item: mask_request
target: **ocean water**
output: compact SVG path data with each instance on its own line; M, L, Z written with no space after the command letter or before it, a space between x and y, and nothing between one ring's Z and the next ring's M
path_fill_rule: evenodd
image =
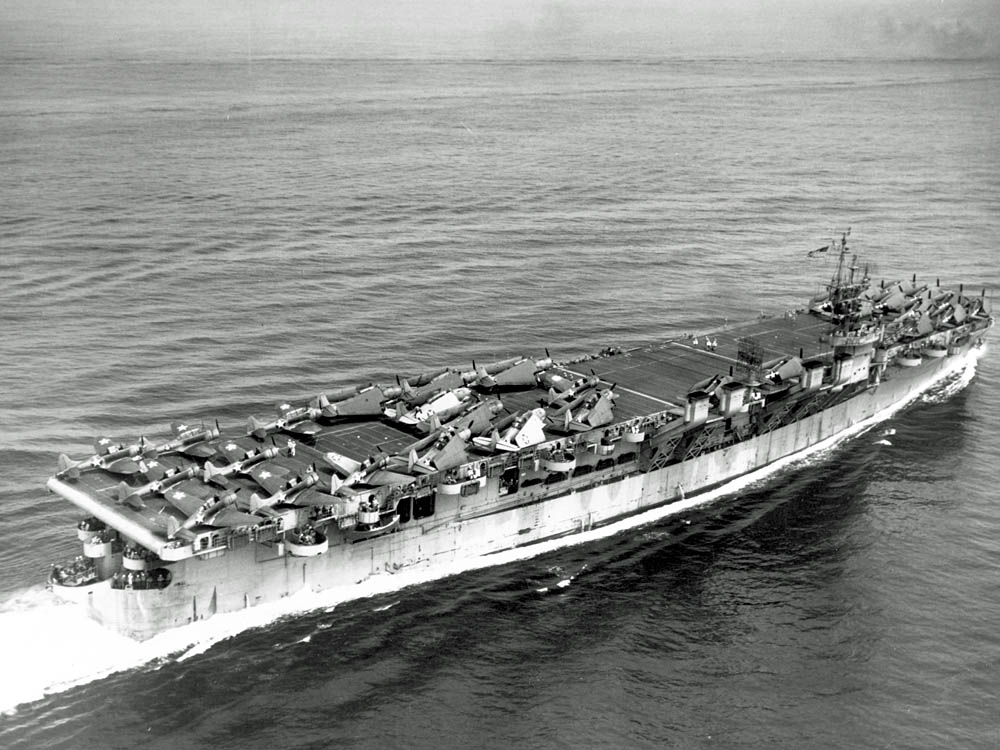
M44 591L49 564L76 553L74 508L43 489L60 453L84 456L95 437L162 433L175 418L236 424L284 399L306 400L321 391L431 367L548 350L559 360L802 306L829 276L828 262L805 254L851 226L853 247L887 279L918 277L996 294L1000 224L1000 66L995 61L721 58L467 60L287 59L155 61L69 52L2 58L0 134L0 624L6 663L0 691L0 745L7 748L520 747L816 747L1000 747L996 700L1000 687L1000 523L996 509L1000 360L989 348L972 376L943 386L871 432L687 512L582 544L395 590L384 582L353 602L301 601L297 615L273 613L140 646L108 634Z

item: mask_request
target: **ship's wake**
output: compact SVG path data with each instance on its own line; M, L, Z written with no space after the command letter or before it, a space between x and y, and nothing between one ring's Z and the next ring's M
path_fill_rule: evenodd
M942 379L921 395L921 400L925 403L938 403L946 401L969 385L975 376L978 359L978 355L970 358L965 366Z
M81 606L59 601L41 586L24 591L0 604L0 631L14 647L6 651L5 678L0 685L0 713L16 712L16 707L119 672L143 667L154 670L183 662L205 652L215 644L248 630L269 625L284 617L324 609L330 610L346 601L376 596L468 571L521 561L565 547L596 541L641 527L755 486L779 471L800 468L824 459L839 445L889 418L906 404L899 404L834 437L713 490L638 514L616 523L547 542L447 564L380 573L354 586L317 592L304 591L274 603L225 614L163 633L145 642L137 642L107 630L87 617ZM970 383L975 372L975 357L917 397L936 402L946 400ZM569 585L575 576L555 576L544 591L557 591ZM392 617L391 606L375 609ZM309 637L299 640L304 647L310 647Z
M85 615L84 609L73 604L61 602L43 587L39 586L18 593L0 605L0 630L8 646L4 654L5 679L0 682L0 712L9 713L18 705L43 698L47 694L59 692L147 662L154 658L145 645L108 631Z

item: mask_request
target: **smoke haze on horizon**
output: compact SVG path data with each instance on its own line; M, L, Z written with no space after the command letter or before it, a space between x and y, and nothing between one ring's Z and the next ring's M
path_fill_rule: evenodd
M418 57L422 58L641 57L915 57L970 58L1000 56L1000 4L995 0L850 0L835 4L813 0L627 0L611 5L585 0L514 0L508 3L448 0L373 0L363 5L350 1L220 0L207 6L193 0L165 3L148 0L110 0L82 2L67 0L13 0L0 8L0 40L9 55L30 58L70 53L143 59L240 59L248 57Z

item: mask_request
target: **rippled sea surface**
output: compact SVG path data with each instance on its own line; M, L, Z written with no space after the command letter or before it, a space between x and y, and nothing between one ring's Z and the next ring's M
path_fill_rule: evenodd
M154 434L180 418L237 424L279 401L434 366L544 350L560 360L796 307L817 291L831 269L805 254L851 225L853 245L888 278L917 277L994 293L1000 284L996 245L1000 232L1000 67L996 62L900 61L640 60L422 61L285 60L160 62L23 58L2 60L0 130L0 632L5 650L0 745L7 748L520 747L998 747L1000 522L996 508L1000 360L988 349L973 379L940 389L874 431L681 517L528 559L242 627L213 644L197 634L142 648L104 632L43 591L49 564L76 553L74 508L43 490L60 454L86 455L95 436Z

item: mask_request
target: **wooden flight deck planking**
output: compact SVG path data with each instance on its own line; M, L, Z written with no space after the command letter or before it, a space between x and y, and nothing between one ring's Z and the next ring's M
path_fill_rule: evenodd
M615 387L615 422L669 409L680 414L690 391L698 383L718 375L728 375L731 367L737 372L737 339L751 335L763 349L763 361L798 354L801 348L806 359L828 353L830 324L812 315L798 314L775 318L765 318L710 333L716 347L707 347L705 336L669 340L659 344L576 363L577 369L555 367L570 379L589 377L592 371L601 378L600 388ZM280 447L292 440L296 445L296 456L278 456L269 461L298 472L313 464L320 477L319 488L328 487L332 471L322 458L330 450L360 462L373 455L399 453L422 437L377 417L326 424L311 447L292 435L274 434L274 442ZM164 513L183 519L164 497L151 493L144 498L145 509L137 510L118 502L118 487L123 477L100 470L84 473L78 481L88 493L126 517L156 531L165 525ZM548 390L539 388L488 395L483 398L501 398L505 408L496 418L542 406ZM254 492L264 496L269 494L249 476L229 476L229 491L239 490L242 497ZM168 455L156 460L173 465L187 464L186 460ZM147 484L138 476L127 483L133 486ZM547 431L547 436L555 440L563 433Z

